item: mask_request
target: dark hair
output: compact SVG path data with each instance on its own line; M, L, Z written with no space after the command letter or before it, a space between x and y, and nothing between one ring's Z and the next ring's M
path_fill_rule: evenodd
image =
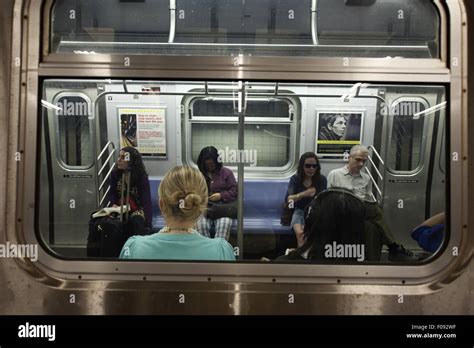
M206 179L207 181L207 168L205 164L205 160L211 159L213 160L216 166L217 171L218 170L222 168L222 161L219 160L219 156L218 151L214 146L210 146L202 149L198 157L197 164L199 169Z
M314 152L305 152L300 158L297 171L297 176L301 183L303 183L305 175L304 170L304 166L306 159L310 158L314 158L319 166L316 169L316 173L313 175L312 180L312 186L316 188L321 177L321 176L320 172L321 168L319 160L317 156Z
M342 118L346 119L346 121L347 121L346 117L342 114L335 114L331 116L328 120L326 124L327 126L329 125L333 126L333 125L337 118L341 117Z
M132 147L124 147L120 150L129 154L128 169L131 173L130 178L130 185L136 185L144 176L148 176L140 152L136 148ZM121 174L121 173L125 171L117 168L117 172Z
M301 248L297 250L300 254L308 251L308 259L321 260L328 260L325 256L325 246L334 242L338 244L363 244L364 240L365 216L365 206L364 202L349 192L339 189L330 189L320 193L306 208L304 213L305 219L304 233L305 243Z

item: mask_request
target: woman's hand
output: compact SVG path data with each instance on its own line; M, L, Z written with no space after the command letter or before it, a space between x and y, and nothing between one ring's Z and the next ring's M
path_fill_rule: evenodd
M308 197L313 197L316 193L316 189L313 187L310 188L305 191L305 195Z
M220 193L216 193L212 194L210 197L209 195L209 200L212 201L218 201L222 199L220 198L222 198Z

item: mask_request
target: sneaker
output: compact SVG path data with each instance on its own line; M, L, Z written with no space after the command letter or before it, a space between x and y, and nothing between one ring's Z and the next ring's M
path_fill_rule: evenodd
M397 248L391 249L388 256L388 260L394 262L414 262L418 261L418 256L415 256L414 253L404 248L403 245L398 245Z

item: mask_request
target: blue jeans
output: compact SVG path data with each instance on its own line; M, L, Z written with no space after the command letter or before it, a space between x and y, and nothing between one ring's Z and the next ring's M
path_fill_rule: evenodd
M295 208L295 210L294 210L291 222L291 227L293 228L295 224L299 224L303 226L304 226L304 212L303 210L299 208Z

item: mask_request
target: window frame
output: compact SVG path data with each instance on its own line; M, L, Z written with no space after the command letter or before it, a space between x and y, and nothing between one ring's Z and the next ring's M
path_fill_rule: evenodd
M386 170L395 175L415 175L423 169L425 160L426 138L423 136L427 131L429 120L423 114L422 117L423 124L422 131L422 138L419 150L419 160L416 166L411 170L398 170L390 166L387 158L387 165ZM423 110L427 110L430 106L428 101L422 97L405 97L403 96L393 100L390 106L389 123L388 152L388 157L397 153L393 151L391 146L393 137L393 133L395 118L401 116L394 115L393 111L395 107L404 102L417 102L422 104L426 108Z
M67 96L72 97L79 97L83 99L87 103L88 107L88 111L91 111L93 113L88 117L88 121L89 131L88 130L89 137L90 149L93 150L95 142L95 123L94 110L92 102L89 96L81 92L77 92L63 91L53 96L53 104L56 105L60 99ZM72 165L66 163L62 157L61 145L61 139L60 137L55 141L56 145L56 160L64 169L69 170L87 170L93 167L94 163L93 152L89 155L91 155L92 162L87 165L76 166ZM54 123L55 131L59 131L59 116L61 115L57 115L55 110L53 110L54 116ZM49 110L45 108L44 112L49 113Z
M174 44L178 46L186 45L195 46L221 46L230 49L235 45L242 47L258 47L262 44L250 44L216 43L211 41L204 43L182 43L173 41L178 35L177 30L178 26L177 13L178 9L175 1L170 1L169 8L169 18L170 22L168 32L168 42L163 41L147 43L158 45ZM351 45L342 45L338 44L322 45L319 43L318 26L317 8L313 9L313 6L317 6L317 2L314 0L307 14L311 17L310 30L307 34L312 44L305 44L301 45L295 44L263 44L274 47L287 46L291 48L292 46L299 47L330 47L339 48L344 47L351 48ZM438 58L412 58L415 59L425 59L429 60L438 59L444 61L445 53L442 48L443 48L442 40L445 36L445 30L442 29L445 16L441 4L436 0L432 0L433 9L436 11L438 22L437 21L438 32L436 33ZM44 35L43 46L45 48L44 55L57 54L62 54L57 52L50 52L51 41L46 39L53 36L53 30L52 21L48 21L49 25L48 35ZM395 48L404 46L396 45L392 46L386 45L375 45L365 44L363 45L352 45L356 48L373 47L391 47ZM48 7L49 7L48 18L52 16L54 6L57 0L49 0ZM260 57L288 57L288 55L262 56L250 51L249 55ZM127 56L142 55L135 52L121 52L118 54L123 54ZM217 56L211 53L209 54L194 55L195 57ZM88 54L93 51L84 50L84 51L79 50L78 53L83 54ZM105 45L110 43L113 44L117 41L100 42ZM182 52L176 56L188 55L188 52ZM351 57L349 54L335 56L338 57ZM234 53L229 54L237 57L240 53ZM173 55L164 53L162 56L168 56ZM121 44L126 44L131 42L118 42ZM162 54L152 53L154 55L160 56ZM373 59L383 59L381 56ZM430 50L427 44L425 49ZM85 44L93 43L91 40ZM313 57L311 56L299 56L302 57ZM370 58L361 56L365 59ZM421 48L424 46L420 46L416 48ZM146 40L143 44L147 44Z
M128 60L132 65L146 66L147 68L143 75L128 75L133 78L146 77L152 72L167 71L171 65L177 67L169 76L173 78L186 78L177 71L197 70L199 66L203 73L194 78L207 79L213 78L208 73L217 66L227 66L230 70L232 66L239 74L232 77L245 80L252 79L251 71L264 67L281 76L281 71L288 71L293 76L288 79L301 79L328 80L327 75L318 76L317 72L325 70L333 74L340 73L344 76L355 69L366 72L372 72L374 67L380 69L385 66L385 72L391 74L395 71L405 71L407 77L415 72L428 75L439 73L448 68L447 48L448 26L446 10L439 0L431 0L439 15L439 58L433 59L424 59L406 58L398 59L376 58L336 57L329 58L319 57L264 57L239 55L225 56L169 56L145 55L128 53L116 54L81 54L49 53L49 38L51 31L51 21L52 9L55 0L45 0L45 10L43 14L43 21L47 24L42 36L42 43L41 68L50 74L61 65L67 73L67 66L72 62L85 65L106 64L112 66L117 69L124 68L124 61ZM354 80L364 80L350 73L347 79ZM109 70L107 69L93 76L107 76ZM270 58L275 62L270 66L265 62ZM305 74L300 72L304 66ZM425 67L421 73L420 66ZM131 69L125 67L124 71Z
M293 265L274 265L271 270L260 265L211 265L204 269L206 265L188 264L191 268L183 270L183 264L171 263L157 270L156 264L140 263L143 267L139 270L118 263L90 262L86 267L83 260L67 261L53 257L40 247L38 262L31 266L43 272L43 281L54 279L143 280L143 274L149 271L151 275L147 280L209 281L206 277L211 274L223 282L263 282L296 283L330 284L329 292L339 292L339 287L332 286L341 281L346 284L359 283L364 285L363 291L375 294L385 291L379 286L370 287L366 285L399 284L426 285L436 283L445 286L456 279L465 268L469 236L468 232L467 147L467 128L461 126L467 122L467 93L462 92L467 86L467 50L464 44L467 36L466 19L463 5L459 2L451 1L444 4L450 12L450 62L456 59L458 64L445 63L419 73L422 62L411 62L403 61L398 64L377 65L367 68L375 61L367 60L363 65L352 65L340 73L336 71L329 72L325 66L316 66L303 73L287 75L291 69L279 71L280 79L273 69L265 70L262 66L254 72L254 79L280 80L313 80L319 78L336 82L358 81L437 83L446 84L450 98L449 115L460 115L449 118L448 159L454 151L459 155L459 161L451 161L448 172L451 203L448 223L453 232L446 248L459 247L459 257L454 258L446 253L429 264L401 267L397 265L383 266L323 266L311 265L311 272L304 272ZM19 125L23 132L19 140L19 147L24 149L26 158L32 159L37 158L37 122L26 115L38 115L38 81L43 77L67 76L71 78L84 75L84 60L77 60L63 57L62 62L52 60L40 63L40 42L37 38L41 25L41 2L34 2L26 11L28 18L24 20L22 10L14 11L14 37L12 41L12 57L22 57L22 62L28 61L21 71L12 59L12 86L11 129ZM11 236L24 237L25 242L38 243L34 230L36 223L34 218L36 182L18 179L36 171L36 161L29 160L18 163L17 176L9 178L8 182L16 187L17 206L7 232ZM169 70L151 69L124 69L122 65L111 59L105 67L100 65L100 60L89 60L96 68L89 76L123 77L128 76L138 77L155 75L163 77L171 77ZM205 71L181 71L177 61L173 78L230 78L249 79L247 70ZM419 294L420 287L407 287L406 293ZM351 291L362 292L361 287L350 287ZM28 34L31 40L21 40L22 34ZM17 151L16 144L12 144L8 150ZM15 6L20 10L22 3L18 2ZM442 47L448 48L445 40ZM240 75L234 73L240 71Z
M246 116L244 119L245 125L252 124L283 124L290 125L290 146L288 150L290 155L288 161L284 166L274 167L245 167L245 171L246 177L254 179L277 178L287 178L294 170L297 167L299 159L297 155L299 150L298 141L300 132L299 131L301 124L301 103L298 97L283 96L277 98L285 101L294 108L287 119L281 117L275 118L256 117ZM184 135L184 143L182 147L182 156L184 165L197 166L192 157L192 123L199 123L234 124L238 127L238 117L226 117L225 121L221 118L217 116L207 117L191 115L191 108L196 99L201 99L206 98L199 96L191 96L187 97L183 97L181 105L184 107L184 114L181 115ZM237 172L237 166L228 166L236 175ZM251 100L253 95L258 98L258 93L246 96L246 98ZM189 92L204 92L201 90L192 90ZM275 174L276 170L280 174Z

